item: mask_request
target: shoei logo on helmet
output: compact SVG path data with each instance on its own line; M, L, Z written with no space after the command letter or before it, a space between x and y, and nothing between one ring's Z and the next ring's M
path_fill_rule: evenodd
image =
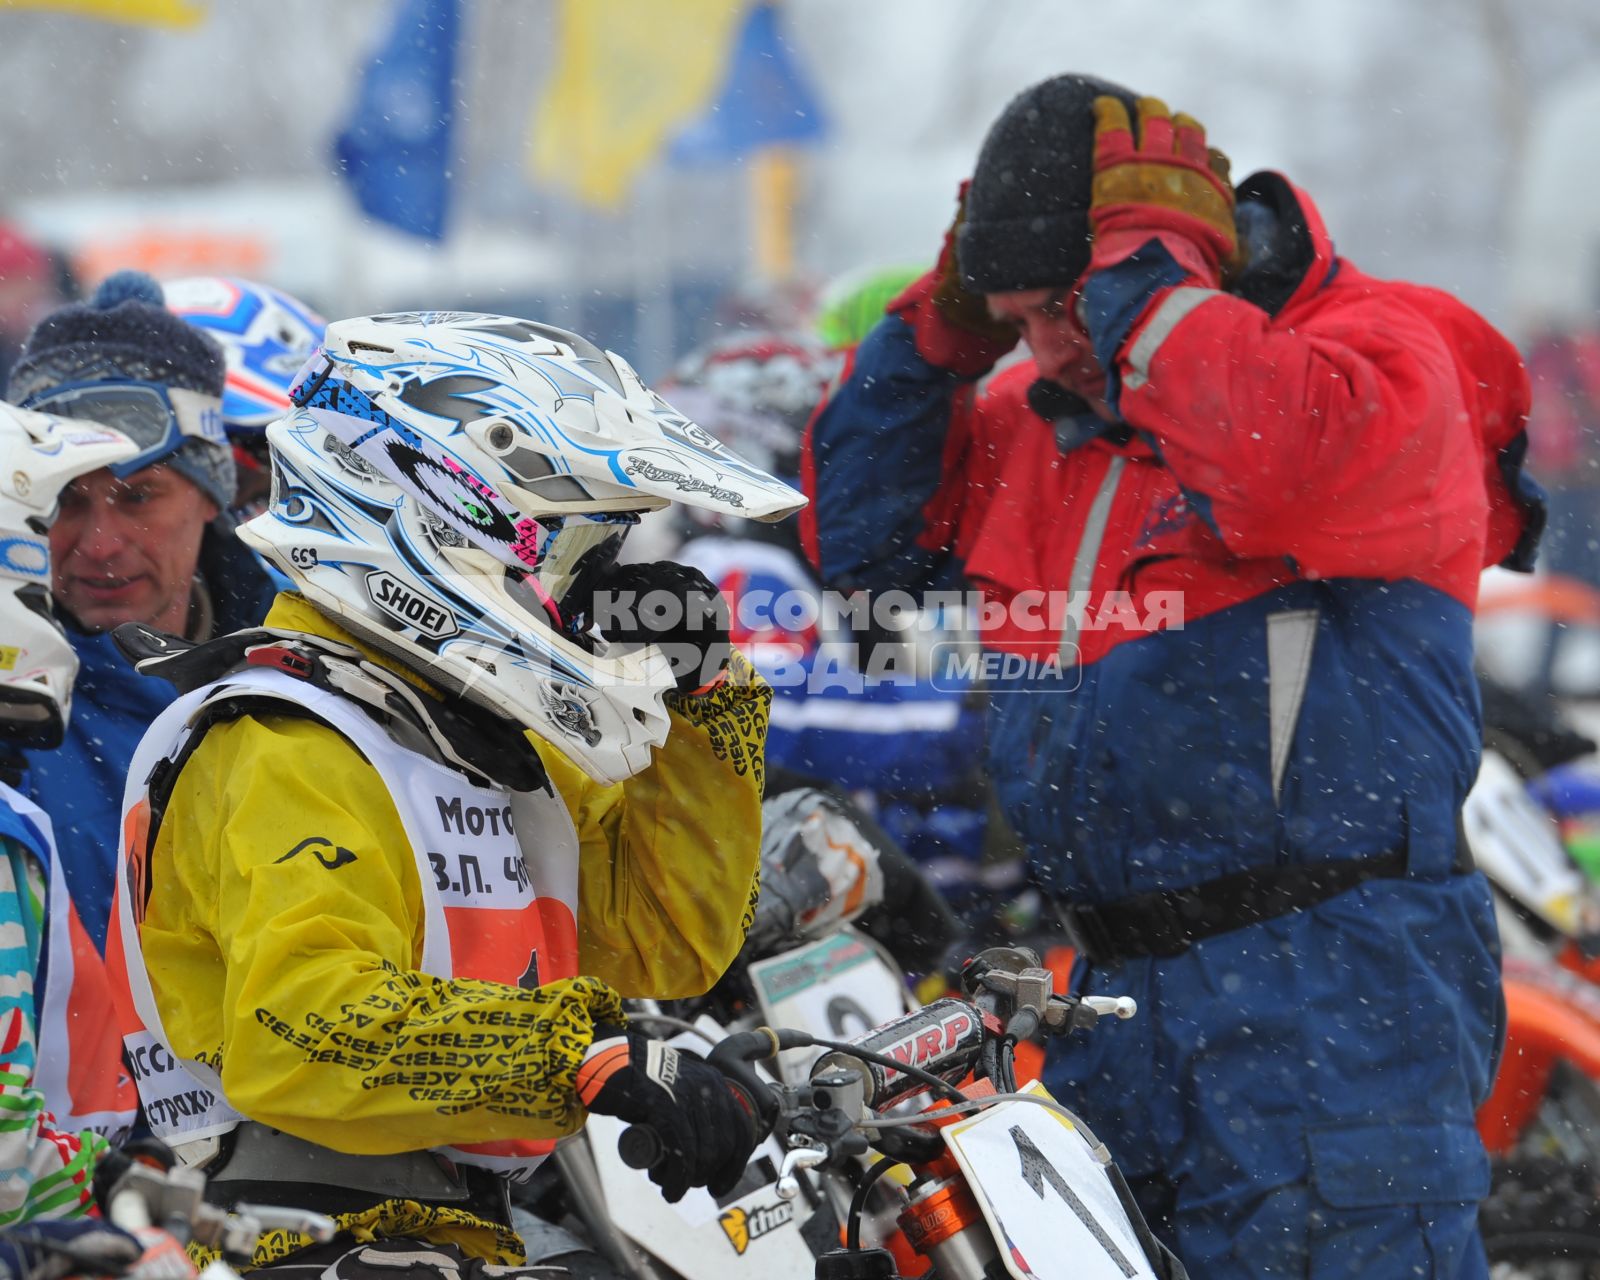
M456 634L459 628L453 616L443 608L417 594L388 572L379 570L368 574L365 579L369 596L380 609L432 639L440 639Z

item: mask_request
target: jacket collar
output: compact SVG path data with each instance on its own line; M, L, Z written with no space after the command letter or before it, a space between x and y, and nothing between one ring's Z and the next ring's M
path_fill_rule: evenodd
M1265 171L1249 176L1237 189L1238 223L1249 254L1248 264L1228 290L1274 315L1310 296L1325 285L1337 270L1338 260L1319 212L1307 196L1277 172Z

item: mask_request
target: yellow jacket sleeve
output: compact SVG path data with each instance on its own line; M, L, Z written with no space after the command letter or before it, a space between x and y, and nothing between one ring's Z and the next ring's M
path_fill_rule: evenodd
M751 922L758 883L764 745L772 690L736 652L725 681L707 694L669 698L673 728L647 768L620 785L596 785L553 747L537 743L549 774L575 817L581 848L579 932L580 967L629 997L678 998L702 993L715 983L737 954Z
M573 1076L597 1021L623 1021L618 995L595 978L581 977L528 990L467 979L444 981L418 971L423 913L416 863L395 807L377 773L345 738L315 721L272 715L242 718L210 730L178 776L152 851L150 901L140 934L157 1004L174 1049L218 1068L228 1100L249 1117L341 1151L370 1154L501 1139L554 1137L576 1130L584 1118L572 1095Z

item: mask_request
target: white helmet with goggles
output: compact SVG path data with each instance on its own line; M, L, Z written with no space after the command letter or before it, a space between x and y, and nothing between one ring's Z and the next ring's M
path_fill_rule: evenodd
M335 321L291 394L296 410L269 429L274 489L269 510L240 527L240 536L286 574L314 605L442 687L466 697L552 742L598 781L617 781L641 770L669 730L663 696L675 686L669 662L657 647L609 643L593 624L594 592L640 514L676 501L757 519L778 520L804 506L804 496L734 455L652 392L624 360L567 331L511 317L438 311Z
M136 446L124 436L95 423L65 419L0 403L0 738L21 747L50 748L61 744L69 714L71 689L78 667L78 658L51 609L51 568L48 535L62 489L75 478L132 456Z

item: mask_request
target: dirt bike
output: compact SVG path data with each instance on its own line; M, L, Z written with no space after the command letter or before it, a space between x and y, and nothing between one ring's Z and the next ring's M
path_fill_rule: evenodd
M630 1001L629 1020L703 1056L729 1035L763 1024L799 1027L824 1038L845 1040L906 1014L913 1006L905 974L939 968L957 933L956 921L920 870L862 811L837 794L791 776L770 779L764 812L762 894L744 950L712 991L695 1001ZM852 1189L838 1174L801 1175L806 1195L799 1206L778 1199L775 1190L785 1150L775 1139L757 1148L738 1187L718 1200L696 1188L676 1204L666 1204L653 1184L618 1156L622 1122L595 1114L580 1134L558 1146L547 1166L514 1198L539 1221L518 1218L519 1229L541 1233L554 1221L606 1260L613 1274L644 1280L711 1280L743 1267L762 1277L810 1278L815 1254L836 1245ZM799 1085L821 1049L792 1049L772 1066L772 1082Z
M753 1152L741 1183L718 1199L695 1187L677 1204L668 1204L651 1181L621 1156L623 1121L592 1114L582 1134L560 1145L549 1162L557 1177L557 1193L539 1206L540 1217L575 1218L585 1239L622 1275L644 1280L713 1280L742 1271L765 1280L810 1280L816 1254L836 1246L853 1187L838 1173L795 1175L804 1193L798 1202L779 1194L786 1148L769 1136ZM761 999L721 1021L704 1011L689 1021L644 1001L630 1004L630 1022L706 1057L760 1021L759 1009L775 1007L824 1030L839 1025L844 1036L904 1016L909 1002L897 967L870 938L846 927L812 945L781 953L752 966L751 982ZM768 1083L796 1082L822 1050L793 1046L769 1066Z
M1019 1041L1089 1030L1103 1017L1130 1018L1137 1010L1127 998L1055 995L1051 974L1027 948L1007 947L984 950L962 971L964 998L946 997L847 1041L766 1026L728 1036L707 1057L747 1094L764 1127L783 1151L769 1205L760 1217L744 1216L740 1230L753 1235L811 1202L805 1175L827 1172L853 1188L843 1218L843 1245L818 1251L810 1273L820 1280L929 1274L940 1280L984 1280L1009 1274L1021 1280L1182 1279L1183 1267L1151 1234L1110 1154L1083 1121L1055 1102L1038 1082L1018 1090L1011 1053ZM649 1169L661 1156L660 1138L648 1126L632 1125L622 1132L618 1154L632 1168ZM756 1067L787 1052L823 1050L803 1083L779 1083ZM870 1243L885 1238L885 1218L897 1225L911 1248L909 1258ZM863 1170L860 1158L870 1151L878 1158Z

